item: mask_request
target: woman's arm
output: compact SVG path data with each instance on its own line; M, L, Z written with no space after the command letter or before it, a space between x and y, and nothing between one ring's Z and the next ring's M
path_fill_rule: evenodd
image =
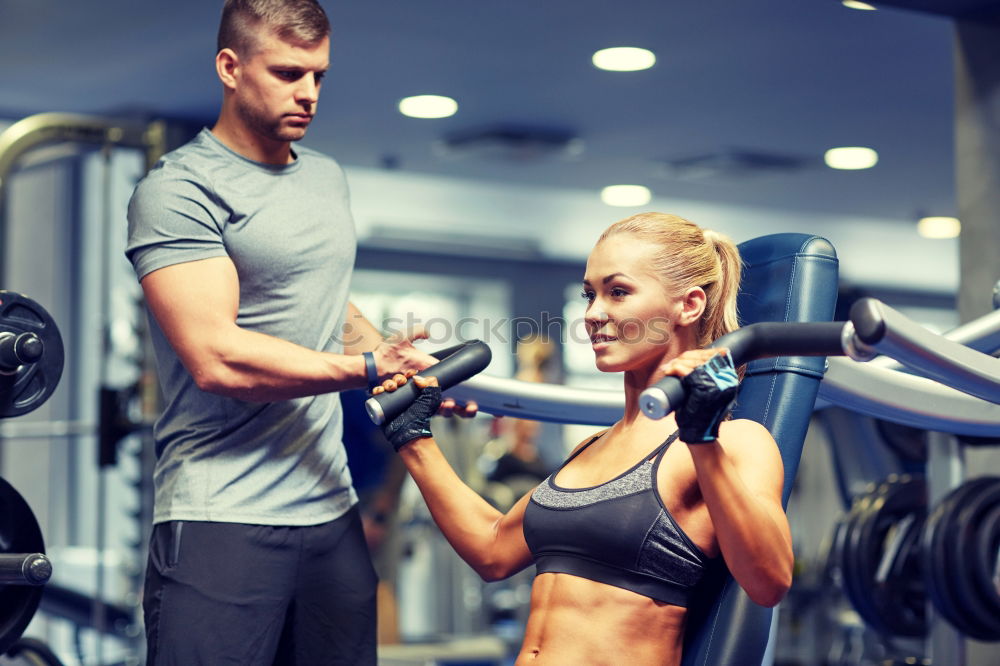
M733 576L754 602L766 606L774 606L784 597L791 585L794 560L792 550L789 524L782 508L783 464L776 444L770 434L762 425L749 420L725 421L738 388L738 374L726 349L694 349L683 352L660 369L665 373L682 378L687 396L676 415L681 440L687 443L693 459L698 483L710 515L720 549Z
M497 580L505 578L522 569L530 563L531 555L523 535L523 517L529 498L527 494L504 515L474 491L456 474L431 435L429 421L441 403L437 378L416 376L411 378L421 391L418 397L402 414L383 426L383 430L417 485L437 525L458 554L485 580ZM408 376L398 375L372 390L375 395L396 389L410 380Z
M400 448L399 454L407 469L419 488L435 522L454 549L484 580L491 581L503 579L528 566L532 557L523 535L523 518L530 494L526 494L505 515L497 510L468 486L453 470L433 438L426 437L413 440Z
M774 606L784 597L792 583L793 556L789 524L781 504L783 480L783 466L778 449L772 437L764 427L753 421L741 420L721 423L719 438L715 442L689 445L700 489L709 511L721 552L732 575L754 602L766 606Z

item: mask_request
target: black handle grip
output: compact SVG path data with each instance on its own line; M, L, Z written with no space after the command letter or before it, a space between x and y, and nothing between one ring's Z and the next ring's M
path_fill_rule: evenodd
M778 356L835 356L844 355L842 339L845 322L761 322L744 327L723 336L711 344L710 348L729 348L735 367L757 359ZM686 395L679 378L668 375L640 393L640 407L645 415L652 419L659 419L674 411L683 401Z
M421 376L435 376L443 391L454 386L480 372L487 367L491 360L491 351L483 341L476 340L436 352L431 355L442 360L420 372ZM365 403L366 411L373 422L378 425L388 422L400 414L418 397L419 388L411 381L394 391L382 393L371 397Z
M36 586L45 584L51 576L52 572L51 562L44 554L40 553L0 554L0 586L8 585Z

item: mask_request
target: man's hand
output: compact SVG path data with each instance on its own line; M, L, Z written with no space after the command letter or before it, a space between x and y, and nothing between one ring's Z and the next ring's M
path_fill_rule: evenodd
M415 327L409 331L398 333L391 336L378 345L372 352L374 357L376 369L381 380L388 381L409 372L408 377L436 363L437 359L429 354L414 347L413 341L425 339L429 336L422 327Z

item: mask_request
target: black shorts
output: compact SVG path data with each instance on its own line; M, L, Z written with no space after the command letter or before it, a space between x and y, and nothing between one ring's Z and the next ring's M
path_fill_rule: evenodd
M222 523L178 521L155 525L151 539L143 602L146 631L148 666L331 664L357 665L376 664L376 578L364 538L357 507L338 519L318 526L284 527Z

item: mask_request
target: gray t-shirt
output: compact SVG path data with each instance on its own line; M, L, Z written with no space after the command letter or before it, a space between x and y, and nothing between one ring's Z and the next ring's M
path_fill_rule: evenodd
M235 263L241 288L237 324L243 328L276 337L316 350L342 353L341 337L357 243L344 173L333 159L299 146L293 163L279 167L250 161L226 147L206 128L191 142L164 156L137 186L128 209L128 242L126 253L140 280L151 272L174 264L227 256ZM165 405L155 427L156 450L154 522L190 520L276 525L320 524L344 514L356 501L342 441L342 418L338 393L267 403L252 403L200 391L151 315L150 326ZM198 299L198 292L182 296Z

